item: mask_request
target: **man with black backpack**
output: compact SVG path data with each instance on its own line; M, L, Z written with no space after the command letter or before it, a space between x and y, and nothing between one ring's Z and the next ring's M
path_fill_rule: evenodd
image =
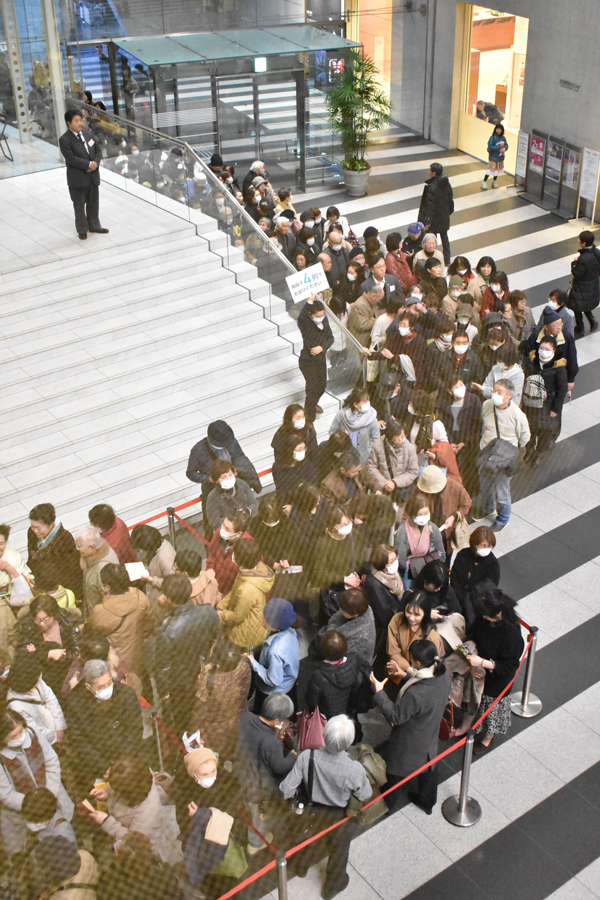
M480 494L477 500L477 515L472 516L478 521L495 516L495 520L491 526L493 532L501 532L509 521L511 509L510 481L519 464L519 448L524 448L530 439L530 430L527 418L512 400L514 389L513 383L508 379L500 379L494 383L491 399L484 401L482 408L482 433L480 443L480 451L477 461L480 479Z

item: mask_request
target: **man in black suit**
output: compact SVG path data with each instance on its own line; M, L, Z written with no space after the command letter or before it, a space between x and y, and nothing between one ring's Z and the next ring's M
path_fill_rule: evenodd
M100 175L98 166L102 158L100 147L94 139L91 130L83 127L82 111L73 108L65 113L65 121L68 127L66 132L59 138L59 145L67 167L67 182L75 213L76 228L80 240L85 240L88 232L107 234L109 230L101 227L99 219L99 193Z
M377 287L382 288L384 295L380 303L380 308L385 308L387 304L390 300L404 300L405 296L397 277L386 272L386 264L384 255L380 252L371 256L366 260L370 270L369 274L362 283L361 288L364 294Z

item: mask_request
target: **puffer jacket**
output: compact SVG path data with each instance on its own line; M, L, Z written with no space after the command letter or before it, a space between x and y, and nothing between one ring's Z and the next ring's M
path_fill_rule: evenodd
M275 574L264 562L260 561L252 570L240 568L232 589L217 605L221 612L221 624L225 637L240 647L258 646L266 639L268 632L262 624L262 614L266 601L266 595L273 586Z
M406 439L399 448L389 444L385 438L381 438L374 443L371 449L367 463L367 471L380 489L388 480L393 480L398 488L406 487L416 480L419 468L415 446ZM388 455L392 466L391 474L387 462Z
M335 431L346 430L349 434L354 448L359 454L361 463L366 463L370 451L373 444L379 437L380 431L376 413L373 408L357 416L354 410L343 408L336 413L329 429L329 435Z

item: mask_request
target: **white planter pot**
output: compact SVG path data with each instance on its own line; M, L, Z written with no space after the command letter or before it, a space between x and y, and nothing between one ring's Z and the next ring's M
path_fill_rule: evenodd
M356 197L360 197L366 194L366 188L370 172L370 169L358 171L343 169L344 179L347 192L351 196Z

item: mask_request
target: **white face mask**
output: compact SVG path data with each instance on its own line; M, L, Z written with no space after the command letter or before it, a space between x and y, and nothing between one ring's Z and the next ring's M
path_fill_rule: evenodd
M201 786L205 788L209 788L215 783L216 779L216 775L208 778L198 778L195 774L194 777L195 781Z
M305 225L308 228L312 228L314 225L314 220L306 220Z
M24 731L20 738L16 740L6 742L6 746L11 749L17 749L22 747L24 741L25 735Z
M216 205L220 208L222 208L224 205L224 200L223 198L220 198L216 199Z
M492 395L492 399L494 406L498 407L503 405L505 401L504 397L493 391Z
M236 481L236 476L231 476L233 477L225 479L220 482L220 485L223 490L230 490L234 488Z
M231 542L236 539L240 535L236 534L231 534L224 530L223 526L221 526L220 531L220 535L223 540Z
M318 216L314 221L315 221L315 224L320 224L322 220L322 216Z
M407 407L407 410L410 415L415 415L415 411L413 406L412 403L409 403Z
M107 687L94 692L95 697L99 701L104 701L110 699L112 696L114 688L114 683L112 683Z
M352 530L352 521L346 525L342 526L336 526L336 529L341 536L346 536L350 534Z
M495 352L496 351L498 350L501 345L499 344L493 344L495 345L489 344L489 349Z
M492 552L492 548L489 548L477 547L476 550L477 555L481 557L486 557Z
M458 269L458 274L462 275L461 276L467 273L467 269Z
M263 524L267 527L274 527L278 525L280 521L281 520L276 520L278 521L270 523L266 522L263 522Z
M366 402L359 406L359 410L363 413L367 412L371 409L371 405L369 401Z
M406 336L410 333L410 328L399 326L399 332L401 336Z
M293 454L293 458L297 461L302 461L304 460L306 455L306 451L304 450L302 451L295 451Z
M315 242L315 239L313 238L308 238L306 242L308 246L313 246Z
M353 282L355 282L357 278L357 276L356 275L351 273L347 273L347 277L348 281Z
M426 525L430 520L430 513L428 513L423 515L414 517L414 522L417 526L422 527Z
M137 150L132 150L132 155L137 156L139 155L139 150L135 149Z
M461 399L465 397L466 392L466 388L464 384L462 386L454 388L453 390L453 394L457 399Z
M445 342L450 343L453 336L453 333L448 333L450 334L444 334L443 333L442 338Z
M233 183L233 179L232 177L228 177L226 180L226 183L231 184Z
M554 300L550 299L552 300L549 300L547 305L553 310L556 311L559 307L558 303Z
M304 428L306 423L306 422L305 418L304 418L294 421L294 428L300 430Z
M391 575L396 574L398 571L399 564L398 559L397 559L387 566L386 567L386 572Z
M554 351L548 350L539 350L539 356L540 360L546 362L551 361L555 354Z
M320 329L324 329L324 320L323 322L324 317L320 317L320 318L313 317L313 321L316 326Z
M457 320L458 324L463 325L468 325L470 320L468 317L466 317L460 316L462 317L457 317Z
M341 242L336 243L336 242L330 240L330 247L335 251L339 251L341 248Z
M489 285L494 293L499 294L502 292L502 288L500 284L494 283Z
M42 823L36 823L26 822L26 827L32 832L39 832L46 828L49 824L50 819L46 822Z
M422 299L422 293L417 292L413 292L410 296L417 299L420 302Z
M451 297L456 299L462 295L463 291L461 290L452 290L450 291Z
M464 355L467 351L468 349L468 345L464 345L460 344L462 345L454 345L454 353L460 356L460 355Z

